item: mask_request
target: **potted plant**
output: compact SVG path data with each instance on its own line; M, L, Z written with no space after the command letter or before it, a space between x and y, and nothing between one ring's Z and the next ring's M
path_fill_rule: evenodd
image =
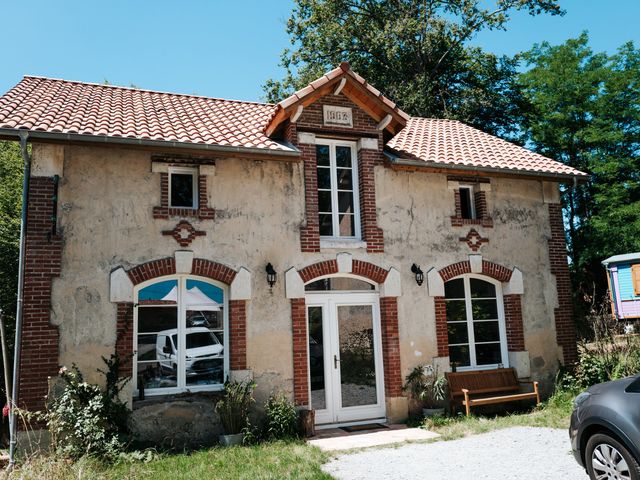
M247 424L250 405L254 402L252 393L256 385L253 381L248 380L244 381L232 381L227 380L224 385L223 396L216 405L215 409L219 416L223 427L224 434L219 437L220 443L225 446L239 445L243 442L244 434L242 433Z
M409 391L411 396L423 406L422 410L425 417L444 414L444 408L441 403L445 398L447 384L446 377L438 375L437 368L435 372L432 366L418 365L407 375L404 389Z

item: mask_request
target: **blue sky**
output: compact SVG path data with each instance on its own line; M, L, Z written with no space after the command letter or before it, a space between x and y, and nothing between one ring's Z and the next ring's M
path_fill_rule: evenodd
M174 1L77 0L57 1L44 0L6 1L2 3L4 57L0 71L0 91L5 92L25 74L40 75L93 82L107 81L119 85L134 84L142 88L236 99L261 100L261 85L268 77L279 77L282 73L277 66L280 53L289 43L284 27L293 4L290 0ZM637 27L640 10L640 0L563 0L562 4L568 13L563 17L532 17L526 14L515 14L507 32L482 32L473 42L494 53L511 55L544 40L559 43L586 30L590 31L593 49L611 51L630 39L640 46L640 31Z

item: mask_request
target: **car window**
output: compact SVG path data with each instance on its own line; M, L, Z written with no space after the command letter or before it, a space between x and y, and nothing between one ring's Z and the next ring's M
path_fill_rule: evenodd
M216 344L217 343L215 337L209 332L199 332L195 333L191 333L187 335L187 349L190 349L204 347Z
M640 393L640 377L638 377L627 387L625 391L629 393Z

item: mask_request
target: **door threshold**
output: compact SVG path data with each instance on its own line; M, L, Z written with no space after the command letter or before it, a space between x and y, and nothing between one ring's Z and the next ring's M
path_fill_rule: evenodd
M381 418L374 418L365 420L346 422L341 422L326 424L320 424L315 425L315 430L322 430L334 428L348 427L351 426L363 425L371 423L379 423L385 425L388 423L386 416Z

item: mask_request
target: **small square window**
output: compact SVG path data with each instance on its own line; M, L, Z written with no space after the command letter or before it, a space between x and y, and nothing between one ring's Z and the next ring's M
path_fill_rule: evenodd
M475 210L473 188L469 186L462 186L459 188L460 200L460 210L461 218L468 219L476 219L476 214Z
M170 207L178 208L198 209L197 200L198 192L197 183L198 173L196 168L177 167L169 169L169 191Z

